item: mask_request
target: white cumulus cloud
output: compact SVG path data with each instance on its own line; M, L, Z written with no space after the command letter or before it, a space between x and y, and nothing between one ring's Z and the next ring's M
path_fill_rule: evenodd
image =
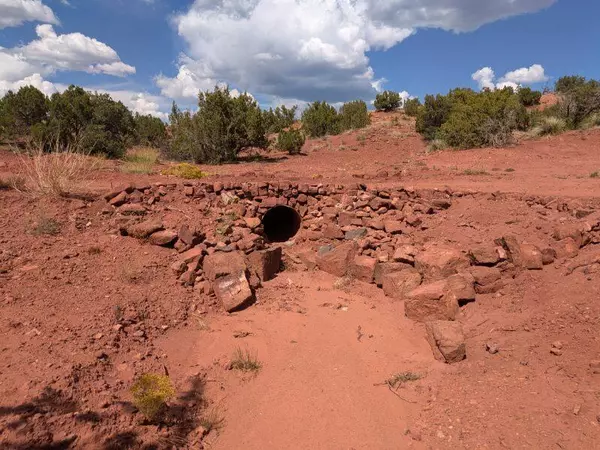
M515 89L522 85L532 84L547 81L548 78L542 65L535 64L530 67L517 69L513 71L509 71L496 82L496 78L494 70L489 67L485 67L472 74L472 79L477 82L480 89L501 89L507 87L511 87Z
M12 49L12 52L30 63L53 69L84 71L92 73L104 73L117 76L124 76L135 72L135 68L122 62L114 49L102 42L79 33L74 33L58 35L52 25L44 24L36 26L36 32L39 39L32 41L25 45Z
M52 11L52 9L42 3L41 0L0 0L0 29L8 27L13 27L18 26L28 21L35 21L54 24L60 23Z
M32 75L16 81L10 81L0 80L0 97L5 95L8 91L12 90L14 92L18 91L21 87L30 86L34 86L48 96L64 89L64 86L60 85L56 85L53 83L44 79L40 73L36 73Z
M421 28L438 28L458 32L471 31L489 22L515 15L535 11L553 4L557 0L500 0L486 1L464 0L195 0L188 10L175 16L172 22L187 46L187 55L180 59L177 76L159 75L155 82L164 95L176 98L194 98L200 89L209 89L218 82L226 82L239 88L267 96L293 98L305 101L323 99L333 103L356 98L371 99L382 87L384 81L377 77L369 63L368 52L374 50L386 50L401 42Z

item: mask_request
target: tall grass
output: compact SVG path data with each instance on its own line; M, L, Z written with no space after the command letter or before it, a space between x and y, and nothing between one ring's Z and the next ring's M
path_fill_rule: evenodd
M556 135L561 133L565 131L567 127L566 121L558 117L552 116L544 117L539 124L532 129L531 134L535 137L550 135Z
M158 161L159 154L157 149L150 148L136 148L127 152L124 158L123 158L125 162L121 168L122 171L126 173L149 174L153 172L153 167Z

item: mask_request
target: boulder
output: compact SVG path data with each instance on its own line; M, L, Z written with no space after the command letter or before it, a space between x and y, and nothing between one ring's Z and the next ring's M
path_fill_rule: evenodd
M469 251L469 255L474 265L483 266L493 266L500 262L500 258L497 251L495 247L491 246L480 247L474 248Z
M543 267L543 258L542 253L538 247L532 244L526 243L520 244L520 265L524 268L530 270L541 270Z
M447 278L447 277L467 268L470 266L469 259L458 250L450 247L440 246L430 246L415 257L415 266L423 275L424 279L431 281Z
M181 241L186 244L191 246L199 244L203 240L203 236L198 232L194 228L194 230L190 229L187 225L182 225L178 232L178 236Z
M416 289L422 283L422 276L418 271L411 267L412 268L406 268L398 272L393 272L383 275L382 282L383 290L386 296L396 299L403 299L406 293Z
M514 265L519 267L522 265L520 244L518 240L515 236L509 235L505 236L501 239L502 245L506 251L509 259Z
M298 252L297 255L298 259L303 263L308 270L313 270L315 269L317 265L315 252L309 249L308 249Z
M555 251L557 258L573 258L577 256L579 252L579 246L575 240L570 237L566 238L552 244L552 247Z
M404 244L395 249L393 256L393 261L414 265L415 261L415 256L417 253L417 249L412 245L408 244Z
M449 277L446 281L446 296L451 297L457 302L459 306L464 305L464 304L475 300L476 294L474 287L474 277L468 273L458 274Z
M437 360L443 361L449 364L460 362L466 358L466 348L465 339L461 324L457 322L443 321L434 321L426 323L427 339L432 349L434 356Z
M554 230L553 234L554 240L561 241L568 238L574 239L573 240L578 249L583 245L583 224L577 223L568 223L557 226Z
M459 309L458 301L455 295L447 295L447 280L441 280L423 285L405 294L405 313L407 317L413 320L424 322L434 320L454 320Z
M261 282L268 281L274 278L276 273L278 273L281 265L282 253L281 247L275 247L264 250L255 251L247 255L247 265L249 270L257 275Z
M374 279L374 272L377 260L368 256L356 256L353 261L350 270L350 275L354 277L355 279L369 283L372 283Z
M243 256L238 252L230 252L226 253L222 252L216 252L205 257L203 265L203 270L206 278L210 281L215 281L216 279L240 272L245 273L247 269L246 263Z
M177 233L171 230L164 230L153 233L148 239L148 242L154 245L161 246L170 246L177 238Z
M409 264L396 262L378 262L375 267L374 272L374 281L377 286L382 287L383 283L383 278L385 274L401 271L405 269L412 268Z
M127 184L119 185L112 189L104 195L105 201L109 201L115 197L122 193L131 193L135 188L134 184L128 183Z
M316 258L316 262L319 269L323 271L339 277L345 276L348 272L358 250L358 244L353 240L352 242L348 242L331 249L320 249Z
M474 278L475 283L480 286L486 286L492 284L501 279L502 274L500 270L496 268L476 266L470 269L470 272Z
M128 199L128 194L124 191L122 192L121 192L113 198L109 200L109 204L116 207L120 206L126 203Z
M329 224L327 225L326 225L323 231L323 237L327 238L328 239L343 239L344 237L344 233L339 226L333 224Z
M547 265L552 264L555 260L557 256L557 253L555 249L549 247L541 250L542 255L542 259L543 265Z
M387 220L385 221L384 222L384 229L386 233L394 235L395 234L401 234L403 231L403 225L401 221L397 220Z
M163 225L161 221L155 219L151 219L146 221L130 225L125 228L126 234L134 238L143 239L148 238L152 234L158 231L163 230Z
M345 233L344 238L346 240L353 240L361 238L367 235L367 229L365 228L357 228L359 229L350 230Z
M251 305L255 299L245 274L245 271L239 270L216 279L212 282L213 289L217 298L221 303L224 309L228 312L238 311Z

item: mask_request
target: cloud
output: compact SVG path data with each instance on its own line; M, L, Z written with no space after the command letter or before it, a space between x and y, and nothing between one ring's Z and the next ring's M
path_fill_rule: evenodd
M535 64L528 68L522 68L508 72L495 83L495 74L492 68L486 66L472 74L472 79L477 82L480 89L501 89L507 87L511 87L515 89L522 85L533 84L549 80L545 73L545 69L540 64Z
M116 76L124 76L135 72L135 68L120 61L117 52L109 46L93 38L88 37L80 33L74 33L58 35L54 30L53 26L48 24L36 26L36 32L39 38L23 46L12 49L13 53L30 63L37 64L50 69L83 71L91 73L103 73Z
M170 104L169 100L163 97L154 95L144 92L139 92L127 90L93 89L88 89L102 93L108 93L115 101L120 101L132 111L144 115L152 115L166 121L169 115L165 112L170 108Z
M39 0L0 0L0 29L8 27L13 27L18 26L28 21L35 21L54 24L59 24L58 20L51 9Z
M44 79L41 74L35 72L35 74L13 82L0 80L0 97L5 95L10 90L17 91L22 87L29 86L33 86L42 91L45 95L49 96L56 92L64 90L64 85L56 85L53 83Z
M169 77L161 74L155 79L163 94L176 98L194 98L200 89L209 89L218 82L226 82L242 90L248 90L262 95L311 101L321 99L334 103L356 98L371 99L383 84L369 65L368 51L388 49L408 38L420 28L438 28L460 32L473 30L486 23L514 15L535 11L553 4L556 0L499 0L489 1L459 0L195 0L189 9L173 17L173 25L187 46L187 56L181 57L176 77Z
M518 84L533 84L547 81L548 77L545 75L545 71L544 67L539 64L535 64L527 68L521 68L507 73L499 80L502 82L510 82Z

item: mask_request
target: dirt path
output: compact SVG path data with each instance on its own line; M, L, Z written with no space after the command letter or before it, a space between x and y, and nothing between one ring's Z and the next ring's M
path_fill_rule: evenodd
M215 317L209 324L210 330L197 332L195 336L182 334L170 336L161 345L175 367L211 367L217 354L220 358L217 366L221 369L237 346L255 351L263 365L258 375L241 377L235 372L214 371L215 383L209 383L207 393L225 414L226 423L211 449L279 449L305 448L318 449L404 449L413 441L407 432L410 420L417 410L416 402L420 381L414 382L397 392L407 400L398 398L382 383L396 373L411 371L425 376L429 368L439 363L433 361L421 327L404 318L401 302L393 303L374 287L360 284L348 292L332 288L335 279L325 274L304 272L285 272L260 290L259 306L245 312L227 317ZM252 333L247 338L236 339L233 335L237 330Z

